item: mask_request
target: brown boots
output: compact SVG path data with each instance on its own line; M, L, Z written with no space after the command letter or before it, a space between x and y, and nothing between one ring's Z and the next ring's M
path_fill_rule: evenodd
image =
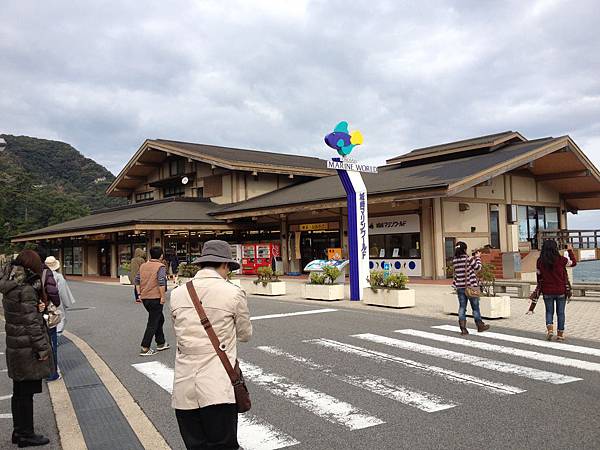
M490 326L486 324L482 321L478 321L480 322L476 322L478 332L483 332L489 330Z
M553 325L551 324L549 325L547 325L547 331L546 338L549 342L553 337Z
M459 320L459 324L460 330L461 335L467 335L469 334L466 323L466 320ZM478 321L480 322L476 322L477 330L479 332L483 332L487 330L489 330L490 326L486 324L482 321Z
M564 335L564 331L562 330L558 330L557 333L557 341L564 341L565 339Z

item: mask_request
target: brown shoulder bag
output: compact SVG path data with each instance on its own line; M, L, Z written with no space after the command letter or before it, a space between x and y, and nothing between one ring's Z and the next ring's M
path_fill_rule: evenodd
M222 349L218 338L207 316L200 300L191 281L186 283L187 289L204 328L231 381L234 391L237 409L238 413L243 413L251 410L251 402L249 392L246 386L238 361L235 362L235 367L232 366L223 347Z

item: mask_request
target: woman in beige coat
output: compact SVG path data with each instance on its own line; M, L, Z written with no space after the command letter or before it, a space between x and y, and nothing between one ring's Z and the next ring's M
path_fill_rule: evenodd
M231 381L211 343L184 284L173 291L170 300L173 321L177 342L177 350L172 403L184 443L188 449L238 449L237 434L237 410ZM230 246L227 242L214 240L205 243L201 257L193 262L201 267L193 280L193 284L220 343L225 346L227 355L233 366L237 357L237 341L247 342L251 337L252 331L245 291L225 280L228 272L239 268L239 264L232 259Z

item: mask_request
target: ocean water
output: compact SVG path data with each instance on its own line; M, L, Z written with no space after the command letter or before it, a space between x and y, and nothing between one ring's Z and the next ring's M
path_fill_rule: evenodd
M573 270L573 276L575 282L600 282L600 260L595 261L584 261L578 262L577 266Z

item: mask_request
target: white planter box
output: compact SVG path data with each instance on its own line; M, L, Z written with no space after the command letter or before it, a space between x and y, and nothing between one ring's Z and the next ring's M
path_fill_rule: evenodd
M278 282L271 282L266 284L264 287L262 283L256 284L252 283L252 289L251 294L254 295L277 296L286 294L286 283L282 281Z
M342 284L335 284L331 285L327 284L323 285L311 284L304 284L302 287L302 296L307 299L328 300L326 301L340 300L344 300L345 290L345 286Z
M363 302L370 305L374 305L398 308L414 307L416 303L416 298L414 289L397 290L391 289L390 290L384 289L379 289L374 292L371 288L366 288L363 293Z
M131 282L128 275L122 275L118 278L120 278L120 284L126 285L130 285L131 283Z
M229 281L230 283L235 285L241 288L241 280L239 279L230 279Z
M175 283L179 286L185 285L186 283L192 279L193 278L183 277L177 277L177 282Z
M510 296L497 296L495 297L480 297L480 310L482 318L492 319L499 318L506 318L510 317ZM458 299L456 295L454 295L454 302L450 301L444 301L444 313L458 315ZM470 302L467 302L467 315L472 317L472 312Z

